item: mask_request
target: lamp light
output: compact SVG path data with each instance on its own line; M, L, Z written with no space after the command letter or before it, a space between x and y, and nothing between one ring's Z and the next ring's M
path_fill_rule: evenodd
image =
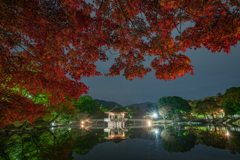
M157 114L155 113L154 112L153 117L157 117Z

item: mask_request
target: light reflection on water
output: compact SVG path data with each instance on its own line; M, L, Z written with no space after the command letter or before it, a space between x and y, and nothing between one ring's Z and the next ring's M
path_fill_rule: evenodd
M142 159L173 159L216 160L240 160L240 132L238 132L238 128L230 127L206 126L191 126L177 125L169 126L165 125L153 126L129 126L125 128L110 128L97 125L98 126L89 126L80 124L78 128L71 126L64 128L55 128L41 131L18 134L14 134L10 136L5 135L1 135L0 142L0 159L59 159L57 160L65 159L98 160L105 159L103 160Z

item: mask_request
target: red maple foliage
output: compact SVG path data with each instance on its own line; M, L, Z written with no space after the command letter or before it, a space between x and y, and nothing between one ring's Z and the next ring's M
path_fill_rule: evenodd
M83 0L2 0L0 6L0 41L0 95L0 121L5 125L9 123L6 115L14 114L11 123L15 120L25 120L34 121L36 116L44 114L44 106L37 107L25 97L11 92L9 88L17 86L30 92L32 96L38 93L43 93L48 95L50 99L50 104L56 104L64 101L65 96L77 98L88 91L88 87L79 81L83 77L98 76L102 74L96 70L95 62L99 60L107 61L106 52L112 49L119 52L119 56L109 70L108 76L120 75L120 71L124 70L124 76L128 79L141 78L152 70L142 64L145 56L156 56L151 64L152 69L156 70L156 78L167 80L174 79L187 73L193 74L193 67L189 58L181 53L187 49L204 47L213 52L230 52L230 47L235 46L240 39L240 4L238 0L226 0L224 3L220 0L105 0L95 0L91 3ZM193 26L182 31L181 27L184 22L193 22ZM171 33L175 29L179 32L179 36L172 38ZM19 116L23 113L26 115L30 112L32 116ZM22 107L18 104L23 101ZM71 76L70 80L66 75ZM17 102L13 101L14 96Z

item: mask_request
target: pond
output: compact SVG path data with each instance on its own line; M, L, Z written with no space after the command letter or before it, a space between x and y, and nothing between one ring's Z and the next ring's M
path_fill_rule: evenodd
M13 160L43 159L46 160L69 160L73 159L90 160L140 160L152 160L156 159L167 160L173 160L177 159L184 160L240 160L240 135L239 128L233 127L206 126L188 125L168 125L146 126L128 126L125 128L112 129L101 126L80 126L71 126L59 128L51 128L44 130L33 132L21 133L9 135L1 134L0 143L0 159Z

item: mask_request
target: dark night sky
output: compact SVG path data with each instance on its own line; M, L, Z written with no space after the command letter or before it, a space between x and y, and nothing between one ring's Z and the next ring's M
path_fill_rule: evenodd
M205 49L192 50L188 50L184 53L193 61L191 63L194 67L194 75L187 74L174 80L169 81L159 80L155 78L155 72L153 71L147 74L143 79L137 78L131 81L127 80L122 76L117 76L109 78L103 76L97 77L83 78L82 81L88 86L90 86L89 95L95 99L99 99L109 101L114 101L124 106L129 105L134 103L151 102L156 102L160 98L164 96L179 96L184 98L188 100L201 99L208 96L214 96L220 92L224 94L227 88L240 86L240 66L239 62L240 56L240 46L238 43L237 47L232 47L231 52L228 54L222 52L218 53L212 53L204 48ZM114 61L113 55L108 62L97 62L97 69L103 73L107 72L110 66Z
M117 76L109 78L103 76L97 77L83 78L80 80L90 87L88 94L95 99L99 99L109 101L114 101L124 106L135 103L150 102L155 102L163 96L179 96L188 100L201 99L210 96L216 96L218 92L224 94L226 90L231 87L236 87L240 86L240 62L239 64L240 56L240 43L235 47L231 47L231 50L229 54L221 52L219 53L212 53L203 47L202 49L194 50L187 50L184 54L190 58L192 62L191 63L194 67L194 75L187 74L174 80L169 81L159 80L155 78L155 71L150 72L143 79L137 78L131 81L122 76ZM109 55L110 59L106 62L97 62L97 70L103 73L107 73L114 60L118 55ZM183 30L194 25L188 22L182 25ZM152 59L147 57L146 59L146 63L149 67ZM177 35L176 28L172 33L173 38Z

